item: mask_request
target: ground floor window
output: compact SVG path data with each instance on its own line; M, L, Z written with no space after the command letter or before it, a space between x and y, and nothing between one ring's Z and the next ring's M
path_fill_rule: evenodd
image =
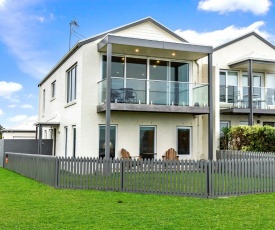
M230 126L230 121L220 121L220 136L221 136L225 135L223 133L223 128L229 128Z
M191 151L191 127L178 127L177 130L178 143L177 144L178 155L190 155Z
M248 121L241 121L240 120L239 125L243 126L244 125L248 125Z
M263 126L269 125L267 126L275 127L275 122L263 122Z
M105 125L100 125L99 128L99 157L102 157L102 159L105 155ZM116 143L116 131L117 127L113 125L111 126L110 127L110 157L114 158L115 157Z
M64 128L65 136L65 157L67 157L67 152L68 138L68 127L66 127Z
M76 126L71 127L73 128L73 157L76 157Z
M155 136L156 127L154 126L140 126L140 143L140 155L143 159L147 158L149 159L153 159L156 151L155 146L156 143Z

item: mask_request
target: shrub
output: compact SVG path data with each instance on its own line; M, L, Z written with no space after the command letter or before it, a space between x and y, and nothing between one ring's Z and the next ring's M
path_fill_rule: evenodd
M220 148L222 149L239 150L248 151L271 152L275 152L275 128L268 126L260 126L257 125L253 126L236 126L225 129L222 130L225 136L221 137L221 141Z

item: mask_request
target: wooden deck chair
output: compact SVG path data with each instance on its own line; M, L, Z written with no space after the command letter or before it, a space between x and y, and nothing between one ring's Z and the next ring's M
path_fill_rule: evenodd
M141 159L141 156L131 156L130 154L126 149L122 148L121 151L121 158L125 159L129 159L136 158Z
M178 157L176 150L172 148L171 148L167 150L165 154L165 155L162 156L163 160L177 160L179 159L179 155Z

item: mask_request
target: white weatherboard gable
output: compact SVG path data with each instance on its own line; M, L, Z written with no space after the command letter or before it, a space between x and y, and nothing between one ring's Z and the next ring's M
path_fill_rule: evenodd
M138 38L143 39L154 40L170 42L182 42L177 38L168 33L159 27L148 21L143 23L126 29L113 34L126 37Z

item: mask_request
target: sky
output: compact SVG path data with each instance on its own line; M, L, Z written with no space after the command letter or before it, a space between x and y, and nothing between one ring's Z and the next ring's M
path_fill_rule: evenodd
M38 113L38 84L58 61L68 52L69 46L70 22L76 20L79 26L74 29L76 33L72 34L71 47L80 40L103 32L144 18L150 16L162 24L178 34L191 43L216 46L255 30L271 43L275 44L275 1L271 0L137 0L19 0L0 0L0 125L6 128L12 127L26 121L36 121Z

